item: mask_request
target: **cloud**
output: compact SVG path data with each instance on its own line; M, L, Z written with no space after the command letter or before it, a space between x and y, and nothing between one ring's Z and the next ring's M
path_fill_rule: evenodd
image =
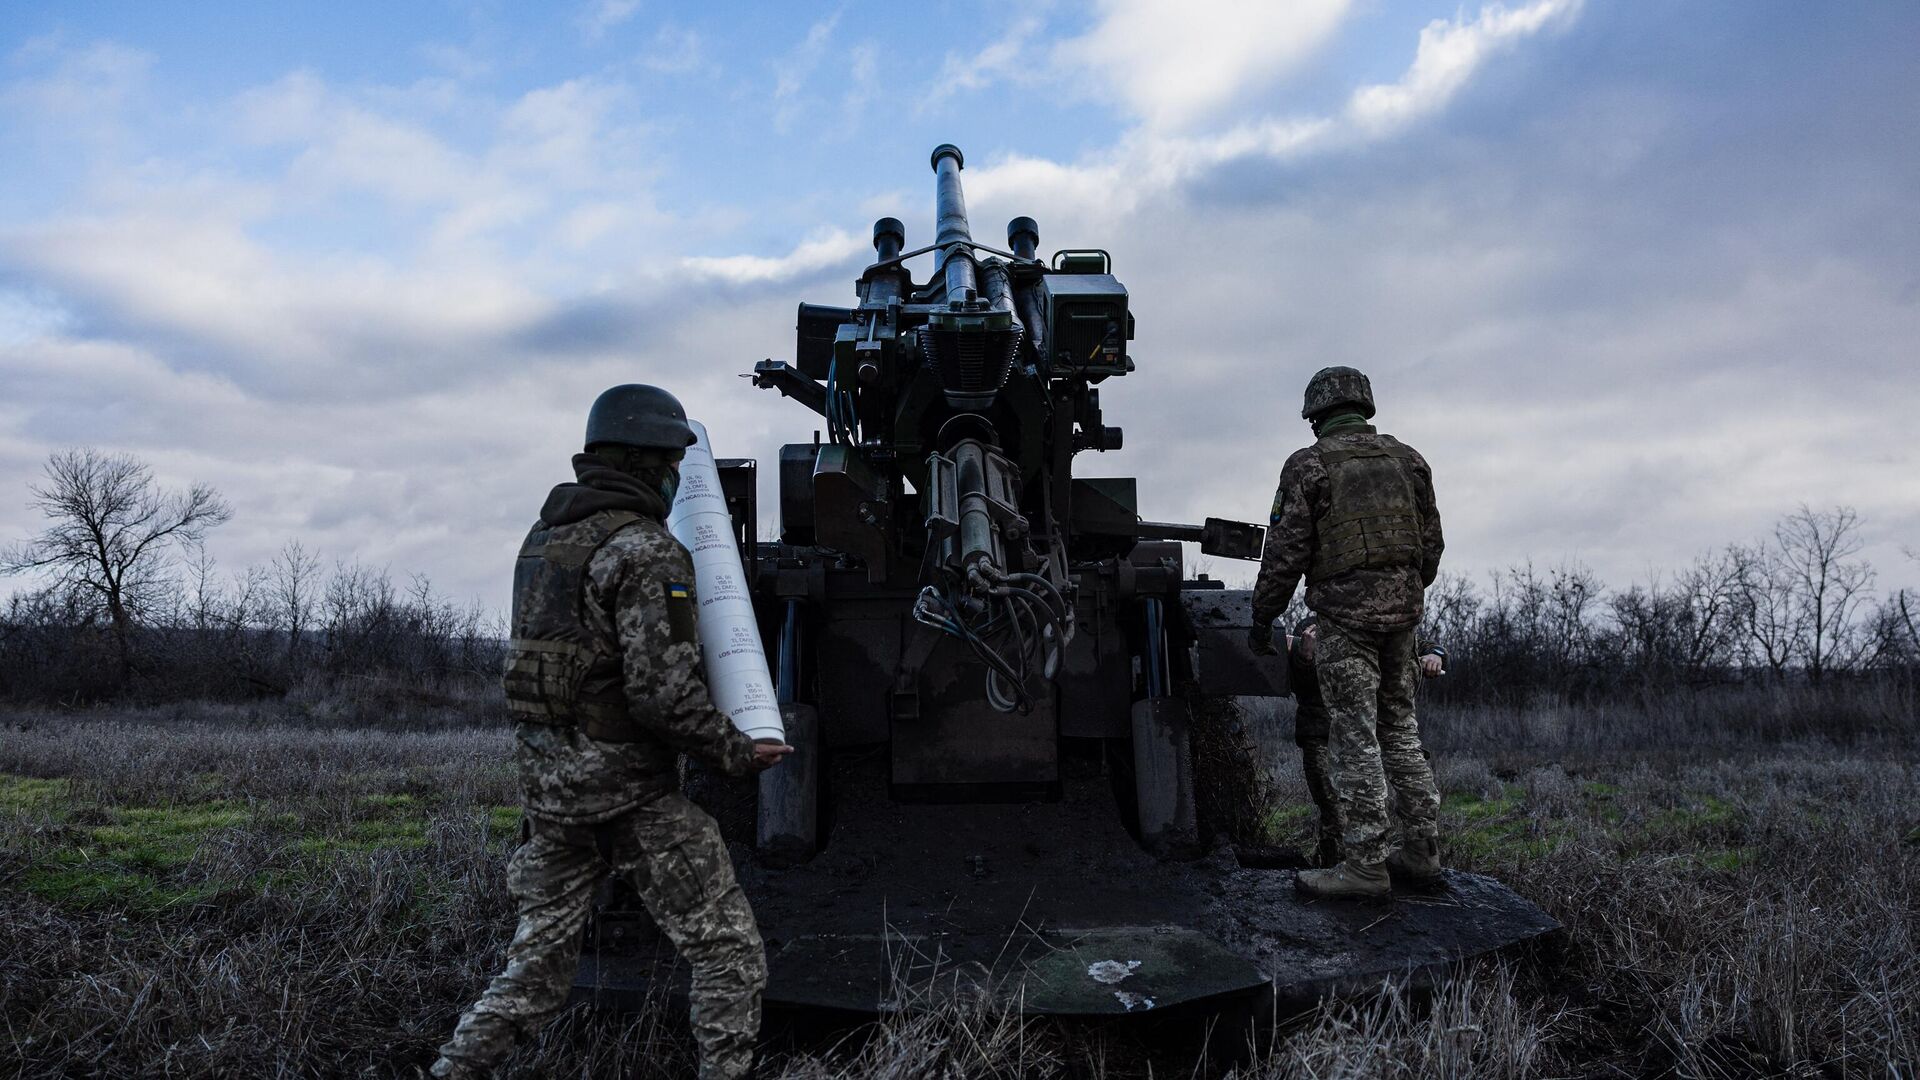
M457 527L482 545L509 546L525 509L517 507L563 457L579 404L607 382L642 378L669 383L759 455L796 421L791 404L742 392L733 376L789 339L795 292L857 267L867 247L865 233L820 229L783 254L682 255L668 272L612 261L667 224L646 196L645 134L620 122L633 104L630 90L608 79L566 78L496 103L439 82L353 89L301 71L245 93L213 115L269 159L256 171L109 170L125 178L113 200L0 231L0 269L35 283L36 311L72 312L57 319L28 316L0 359L32 404L6 415L6 427L46 446L111 416L117 439L172 474L205 476L237 496L249 521L235 557L253 560L287 535L403 567L442 567L451 581L498 593L483 565L440 548L481 497L494 509ZM1236 155L1282 155L1321 138L1333 119L1268 120L1215 135L1137 131L1094 166L1009 157L968 171L969 195L988 211L1001 199L1069 204L1042 221L1104 229L1158 203L1171 188ZM835 33L838 15L816 21L788 59L774 96L796 110ZM367 230L365 240L286 244L287 223L315 217ZM879 72L876 45L851 47L843 108L855 109ZM470 461L517 463L476 482ZM693 231L683 221L674 240L683 252Z
M73 314L44 290L18 291L0 288L0 347L22 344L67 332L72 328Z
M582 34L589 40L597 40L613 29L631 20L641 6L641 0L592 0L575 20Z
M1261 519L1281 460L1306 434L1296 417L1300 384L1314 367L1346 361L1374 374L1386 425L1435 461L1456 570L1577 555L1615 582L1757 532L1799 501L1854 503L1865 513L1888 585L1920 572L1897 549L1920 530L1912 343L1920 338L1919 228L1907 212L1917 115L1879 107L1915 96L1914 69L1886 31L1840 55L1789 35L1755 45L1758 10L1742 4L1647 25L1645 10L1541 0L1466 9L1401 42L1402 71L1324 88L1322 109L1287 106L1255 67L1222 101L1115 129L1085 123L1086 104L978 93L965 117L1010 135L972 150L965 183L977 233L1017 212L1038 216L1045 246L1109 247L1139 321L1138 372L1103 385L1103 405L1133 449L1077 459L1081 475L1138 475L1148 517ZM0 385L0 541L30 528L20 491L50 448L95 440L148 457L166 482L213 481L240 509L215 546L228 567L262 560L292 535L333 556L428 572L455 594L502 605L512 548L577 440L583 405L606 385L638 379L670 385L736 454L771 461L780 442L806 440L816 418L736 376L791 346L795 300L844 298L868 246L859 222L893 212L924 237L929 188L920 130L883 132L862 154L799 154L746 204L718 178L740 175L730 139L768 141L766 108L738 107L737 130L663 145L653 81L561 74L507 91L437 78L368 87L297 71L228 101L196 101L155 137L113 117L140 114L142 60L82 61L66 46L14 62L31 82L68 70L75 157L90 167L53 205L0 210ZM817 55L774 106L835 113L857 81L827 85L822 66L858 58L828 18L807 31ZM968 86L1051 77L1044 26L1024 37L1009 19ZM1716 35L1677 33L1688 19L1735 19ZM875 78L891 78L889 43L874 38ZM1500 63L1523 46L1539 63Z
M1434 20L1422 30L1414 62L1402 78L1392 84L1370 85L1355 91L1345 110L1345 119L1368 134L1382 134L1441 108L1465 84L1488 57L1518 41L1575 17L1583 0L1538 0L1513 10L1496 3L1485 6L1471 22Z
M880 53L877 45L872 42L860 42L848 51L846 69L846 88L842 97L840 110L843 123L852 129L861 123L868 108L881 91L879 76Z
M432 67L442 70L455 79L471 81L492 74L496 64L481 50L473 47L441 42L422 44L418 49L419 55Z
M1054 51L1054 62L1102 84L1129 112L1154 130L1182 129L1209 118L1250 91L1275 83L1311 56L1336 32L1351 8L1350 0L1221 0L1206 5L1176 0L1101 0L1099 20L1087 34L1060 43Z
M841 229L829 229L816 234L784 255L771 257L747 255L686 257L681 265L699 277L735 284L758 284L785 281L849 263L868 246L864 238Z
M542 218L560 206L564 196L590 189L644 191L643 138L627 117L635 114L631 91L622 84L581 77L530 90L493 111L484 145L458 146L435 129L430 119L440 108L441 87L429 84L412 94L356 95L335 89L310 72L299 72L241 95L235 108L240 131L261 145L296 149L286 174L286 188L316 202L345 194L370 194L392 207L432 213L435 244L452 248ZM419 119L406 115L410 110L428 113Z
M1423 31L1412 63L1396 83L1360 87L1336 115L1260 116L1220 130L1184 132L1143 124L1113 143L1071 163L1016 153L993 159L967 172L968 193L991 200L1018 191L1029 207L1060 207L1072 219L1094 206L1117 216L1230 165L1249 160L1292 162L1314 154L1351 151L1401 132L1413 119L1438 113L1488 59L1518 40L1554 26L1562 26L1577 13L1580 0L1537 0L1515 11L1492 3L1473 16L1432 22Z
M1026 12L1013 17L1003 34L981 48L963 51L948 51L933 85L915 103L916 111L927 112L953 96L981 90L1003 81L1029 82L1037 80L1043 73L1032 54L1046 21L1034 13Z
M292 260L260 244L237 222L215 218L189 219L166 213L126 213L103 219L73 218L22 232L6 241L5 258L85 306L96 329L167 341L184 362L226 372L262 394L298 396L364 392L365 387L443 378L459 369L483 342L520 326L544 308L543 302L504 267L399 267L365 255L328 260ZM410 361L396 369L396 356Z
M450 103L441 84L348 90L299 71L202 113L205 126L238 141L259 164L249 169L188 171L136 148L100 152L97 168L112 193L75 209L0 229L0 272L34 284L38 308L66 310L80 332L147 342L185 369L220 372L255 395L335 399L486 377L500 365L526 360L497 350L498 341L525 338L563 306L545 290L560 280L577 289L578 269L655 241L668 224L649 199L644 135L630 124L631 94L622 84L583 78L563 80L497 103L470 96ZM460 126L434 121L450 111L461 117ZM473 136L456 142L449 128Z
M776 63L776 76L772 94L774 108L773 121L776 131L783 134L789 131L794 121L804 110L800 99L804 88L825 59L832 36L844 12L843 7L811 24L805 36Z
M647 50L639 59L641 66L658 74L677 75L712 69L713 65L707 56L704 37L695 30L668 23L658 27Z
M46 123L68 124L116 115L146 84L154 61L150 53L108 41L95 42L76 48L68 47L59 37L46 37L27 42L9 57L11 67L40 70L0 90L0 106Z
M302 71L243 94L238 102L238 122L243 135L265 146L297 146L299 155L291 162L290 179L319 193L353 190L369 193L399 204L420 205L450 202L474 191L478 163L421 125L387 115L338 94L314 73Z

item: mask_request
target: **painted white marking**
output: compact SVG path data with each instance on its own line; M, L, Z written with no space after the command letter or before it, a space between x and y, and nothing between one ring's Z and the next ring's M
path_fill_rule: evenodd
M1142 963L1137 960L1120 961L1116 960L1102 960L1089 965L1086 974L1095 981L1107 985L1117 984L1130 976Z

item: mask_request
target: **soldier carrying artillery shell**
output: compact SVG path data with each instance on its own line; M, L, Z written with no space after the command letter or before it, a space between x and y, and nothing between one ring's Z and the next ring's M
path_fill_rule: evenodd
M488 1076L518 1040L528 1037L563 1006L578 966L582 932L597 886L610 870L630 880L657 925L692 967L691 1006L702 1080L734 1080L750 1072L767 972L762 940L715 821L680 792L678 755L688 752L734 777L773 767L794 749L775 740L751 740L714 706L702 672L691 557L665 526L678 483L679 463L696 438L678 401L664 390L634 383L603 392L589 414L584 451L572 460L578 482L554 487L517 558L511 648L505 676L506 702L516 721L517 760L525 805L526 837L509 862L507 880L520 915L504 969L463 1017L430 1074L442 1079Z

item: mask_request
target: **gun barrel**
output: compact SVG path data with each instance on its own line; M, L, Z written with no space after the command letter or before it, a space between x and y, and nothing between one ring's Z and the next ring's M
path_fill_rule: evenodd
M949 300L968 299L977 294L973 260L969 250L960 243L972 240L960 175L964 159L959 149L951 144L942 144L932 152L932 166L936 176L936 237L935 270L946 277L946 293Z

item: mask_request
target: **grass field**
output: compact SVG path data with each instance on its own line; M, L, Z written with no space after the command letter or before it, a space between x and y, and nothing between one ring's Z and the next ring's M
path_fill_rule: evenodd
M212 706L114 714L8 714L0 732L0 1073L28 1076L411 1076L496 966L511 928L502 870L519 825L506 731L447 720L430 730L403 732L318 727L267 707ZM1844 746L1811 739L1734 745L1562 743L1514 734L1528 720L1433 712L1449 861L1502 879L1566 924L1565 936L1521 955L1475 962L1433 995L1386 991L1303 1018L1240 1067L1240 1076L1911 1076L1920 1055L1920 781L1908 723ZM1183 1076L1210 1071L1189 1048L1141 1047L1125 1034L1008 1016L983 1005L901 1017L851 1037L775 1049L769 1074L795 1076ZM683 1019L663 1009L636 1019L571 1012L513 1059L510 1075L685 1076L692 1062ZM1304 844L1311 824L1282 716L1266 725L1283 799L1269 819L1279 839ZM1610 722L1597 714L1541 719L1552 731Z

